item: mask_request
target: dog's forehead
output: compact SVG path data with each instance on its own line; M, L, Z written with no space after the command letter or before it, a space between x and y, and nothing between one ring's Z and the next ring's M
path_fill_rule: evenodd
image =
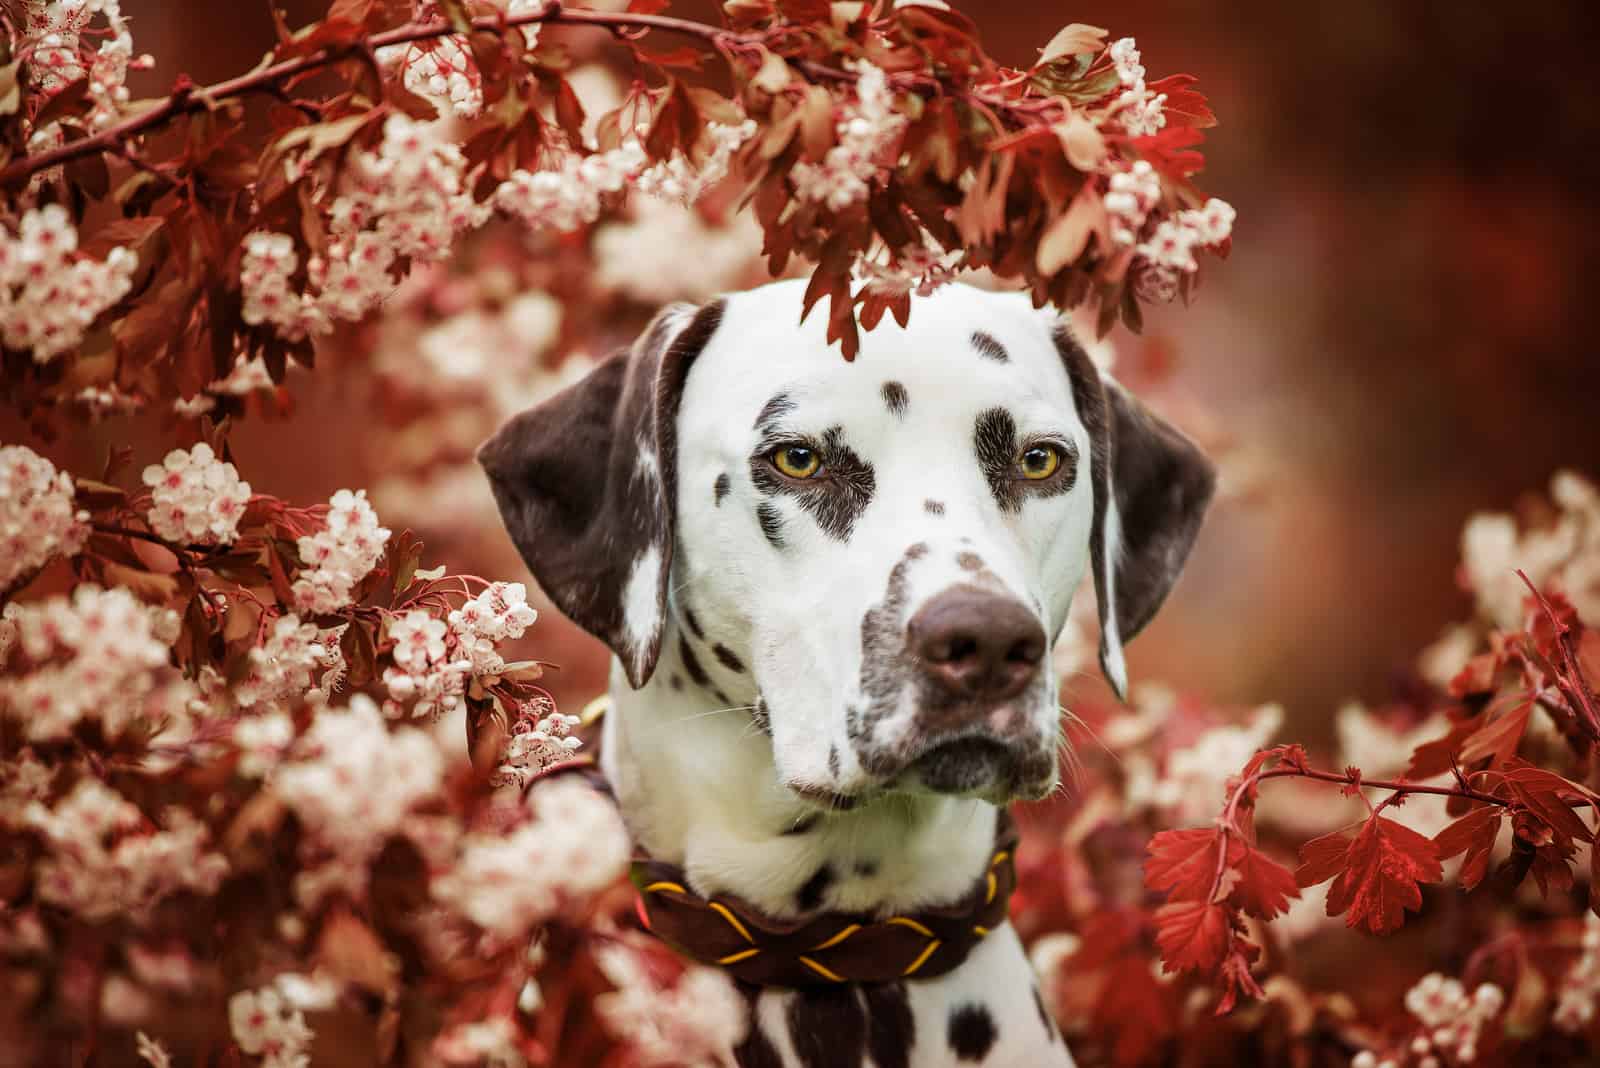
M951 284L915 302L906 328L887 317L871 331L862 331L861 350L854 361L844 361L837 346L826 342L826 306L818 306L804 323L799 321L804 285L779 283L730 297L718 330L695 365L689 386L704 384L722 419L754 418L774 405L808 423L818 419L886 427L907 419L923 424L929 417L955 418L1003 405L1025 420L1031 412L1046 416L1074 410L1070 381L1050 335L1051 317L1031 307L1025 297Z

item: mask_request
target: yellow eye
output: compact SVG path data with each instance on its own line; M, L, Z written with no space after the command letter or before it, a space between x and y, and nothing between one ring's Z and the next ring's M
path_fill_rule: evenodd
M1048 478L1058 470L1061 460L1061 452L1057 447L1050 445L1033 445L1022 452L1016 461L1023 478L1030 480L1042 480Z
M775 449L769 457L774 466L784 475L796 479L808 479L816 475L821 468L821 461L815 450L803 445L787 445Z

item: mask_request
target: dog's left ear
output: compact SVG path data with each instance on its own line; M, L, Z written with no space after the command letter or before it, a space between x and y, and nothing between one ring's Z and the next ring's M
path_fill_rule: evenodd
M721 322L722 301L699 307L676 303L658 314L631 350L617 354L573 386L508 421L478 452L509 534L542 589L565 615L612 647L635 689L648 681L659 655L673 550L676 467L675 426L683 385L690 366Z
M1126 699L1128 680L1123 646L1149 622L1173 586L1192 547L1215 488L1215 467L1187 437L1143 406L1110 377L1101 374L1062 321L1057 323L1054 337L1071 379L1079 414L1090 434L1094 516L1089 545L1101 626L1100 660L1106 677L1120 697Z

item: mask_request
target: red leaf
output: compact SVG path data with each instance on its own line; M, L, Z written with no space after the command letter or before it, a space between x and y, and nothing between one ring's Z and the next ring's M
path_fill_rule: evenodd
M1344 870L1351 838L1341 829L1303 843L1300 849L1300 864L1295 873L1295 879L1298 886L1302 888L1313 886L1333 878Z
M1205 901L1210 898L1218 864L1220 831L1209 828L1160 831L1151 840L1148 847L1149 856L1145 865L1145 881L1148 888L1155 891L1166 891L1169 901Z
M1487 756L1491 767L1505 763L1515 755L1528 723L1533 702L1525 700L1509 711L1486 723L1468 737L1461 745L1459 760L1462 764L1473 764Z
M1198 79L1194 75L1176 74L1149 83L1147 89L1152 94L1165 93L1167 97L1163 110L1169 121L1175 125L1204 128L1217 125L1217 120L1204 95L1190 88Z
M1167 973L1194 969L1210 972L1222 963L1227 950L1229 923L1227 912L1222 906L1208 902L1187 901L1162 905L1154 914L1157 930L1156 938Z
M1503 810L1494 806L1486 805L1470 812L1441 830L1433 839L1441 861L1465 852L1460 878L1461 885L1467 890L1475 888L1485 876L1490 856L1503 821Z
M1258 948L1240 938L1234 938L1234 949L1228 954L1222 966L1221 976L1226 985L1224 994L1215 1011L1216 1016L1226 1015L1235 1007L1239 994L1243 993L1260 1000L1266 995L1250 972L1252 961L1260 954Z
M1593 840L1593 834L1571 808L1565 797L1583 797L1582 791L1575 785L1556 773L1528 765L1522 764L1505 772L1504 779L1514 798L1534 817L1549 827L1557 843L1569 850L1573 839L1589 842Z
M1421 744L1413 751L1406 775L1409 780L1420 781L1449 772L1459 763L1458 755L1461 744L1478 729L1476 719L1453 725L1447 734L1440 738Z
M1346 866L1329 891L1326 914L1333 916L1347 912L1347 926L1362 927L1375 934L1388 933L1402 926L1405 910L1418 910L1421 905L1420 884L1437 882L1443 877L1437 848L1431 840L1401 824L1374 814L1351 842L1346 857Z
M1289 898L1298 898L1295 874L1260 851L1242 842L1237 842L1241 854L1235 857L1230 849L1229 865L1240 877L1231 897L1244 911L1267 920L1287 911Z

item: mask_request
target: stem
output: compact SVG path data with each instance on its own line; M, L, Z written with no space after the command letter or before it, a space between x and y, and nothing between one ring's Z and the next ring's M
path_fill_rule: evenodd
M0 171L0 188L22 182L38 172L87 156L113 150L127 139L160 126L181 115L214 107L219 102L257 92L275 92L282 81L350 59L361 59L377 48L447 36L457 32L447 20L409 24L279 63L205 87L180 88L155 107L93 135L35 155L24 156ZM713 43L725 37L746 40L725 30L690 20L658 15L563 9L559 3L549 3L543 10L511 16L483 17L472 20L473 31L496 33L523 25L545 23L598 26L620 33L625 30L656 30L690 36Z
M1362 779L1358 785L1363 788L1385 789L1404 794L1411 793L1461 797L1505 807L1511 805L1508 800L1462 786L1432 786L1392 780L1374 780ZM1345 785L1352 781L1342 773L1329 772L1308 768L1279 768L1257 773L1248 784L1267 779L1286 777L1298 777ZM1230 801L1229 811L1230 817L1235 806Z

